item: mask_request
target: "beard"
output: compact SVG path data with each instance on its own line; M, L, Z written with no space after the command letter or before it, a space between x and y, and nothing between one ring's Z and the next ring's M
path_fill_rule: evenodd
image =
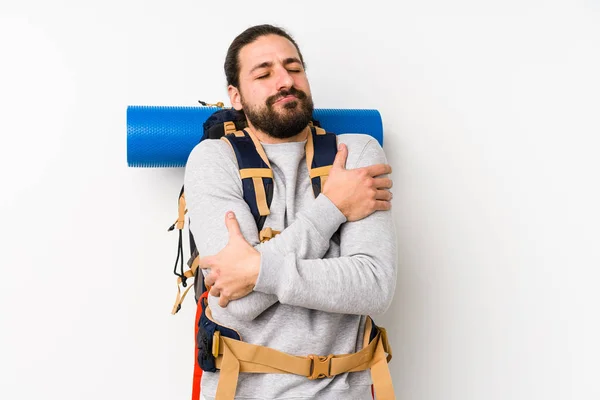
M300 133L309 123L312 119L314 108L312 98L302 91L292 87L288 90L283 90L267 99L264 107L252 107L246 104L242 96L241 101L245 115L254 127L274 138L280 139L284 139L292 137ZM276 101L288 95L296 96L296 100L289 101L283 105L282 110L278 111L274 110L273 105Z

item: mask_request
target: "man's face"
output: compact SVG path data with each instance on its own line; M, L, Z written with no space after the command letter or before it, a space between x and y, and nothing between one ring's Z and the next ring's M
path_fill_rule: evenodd
M276 35L267 35L260 38L240 50L239 57L240 73L239 78L239 88L230 87L229 92L232 104L238 110L243 108L247 118L254 127L275 138L287 138L297 135L306 127L312 118L313 106L309 83L295 46L286 38Z

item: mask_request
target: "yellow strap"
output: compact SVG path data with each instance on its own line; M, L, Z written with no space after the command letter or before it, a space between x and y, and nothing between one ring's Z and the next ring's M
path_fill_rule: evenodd
M312 164L314 157L314 144L313 139L312 132L308 132L306 145L305 146L306 160L307 168L310 176L312 169Z
M267 156L266 155L265 151L257 137L253 134L251 129L247 129L246 131L252 140L258 153L262 159L267 165L270 169L272 167L271 166Z
M221 140L225 141L231 148L233 152L233 147L231 143L227 137L223 136L222 138L221 136Z
M258 177L263 178L273 178L273 173L271 169L265 168L246 168L240 170L240 175L241 179Z
M181 305L190 289L193 287L193 284L188 287L183 293L183 295L181 295L181 291L179 283L177 286L177 293L175 303L172 309L171 315L175 315L177 313Z
M237 130L237 129L234 122L230 121L226 121L224 124L224 134L226 135L231 133L235 133Z
M263 183L262 178L258 177L253 177L252 179L254 184L256 199L257 204L260 216L266 216L270 214L270 211L267 205L267 201L265 189Z
M220 375L215 396L215 400L234 400L240 369L240 363L231 350L228 341L223 341L222 345L219 346L223 349L223 362L220 368ZM227 379L221 379L224 375Z
M392 357L392 349L389 343L386 329L381 327L377 328L381 331L382 343L384 350L388 355L387 355L386 359L388 363L391 361Z
M395 396L391 376L385 354L383 342L379 339L371 367L371 376L373 383L376 400L395 400Z
M185 289L182 296L181 291L182 280L179 276L177 279L177 291L176 298L171 314L175 315L178 311L186 296L190 289L194 286L193 283L188 285L190 286ZM193 261L190 269L184 272L184 276L189 279L194 277L199 265L199 261L200 257L198 255Z
M317 127L315 127L316 133L318 135L325 135L326 133L326 132L323 128Z
M184 226L185 220L185 215L187 212L186 208L185 193L182 193L178 201L178 218L175 223L175 225L178 230L182 230Z
M272 230L272 228L268 227L267 227L260 231L259 235L259 239L261 243L268 241L274 237L281 232L279 231Z
M327 165L329 166L325 166L309 170L309 174L311 179L317 177L328 176L332 167L332 165Z

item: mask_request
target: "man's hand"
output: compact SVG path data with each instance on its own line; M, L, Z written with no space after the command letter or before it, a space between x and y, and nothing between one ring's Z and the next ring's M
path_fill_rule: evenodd
M226 307L230 300L238 299L247 295L253 290L260 270L260 253L251 246L242 235L238 222L233 212L228 212L225 217L225 223L229 233L229 243L216 255L200 258L199 267L203 269L210 269L210 273L205 279L205 284L211 287L210 294L219 298L219 306Z
M328 197L349 221L357 221L379 210L389 210L391 206L392 193L388 190L393 186L390 178L377 178L378 176L391 173L391 167L386 164L378 164L361 168L349 170L345 168L348 152L346 145L341 144L323 189L323 194Z

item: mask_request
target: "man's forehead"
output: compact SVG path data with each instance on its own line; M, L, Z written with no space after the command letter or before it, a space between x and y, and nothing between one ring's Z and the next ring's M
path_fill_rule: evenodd
M267 35L259 38L255 41L243 47L240 51L239 58L241 70L247 72L256 65L268 62L282 62L287 59L294 58L299 59L299 55L297 50L293 43L284 37L277 35Z

